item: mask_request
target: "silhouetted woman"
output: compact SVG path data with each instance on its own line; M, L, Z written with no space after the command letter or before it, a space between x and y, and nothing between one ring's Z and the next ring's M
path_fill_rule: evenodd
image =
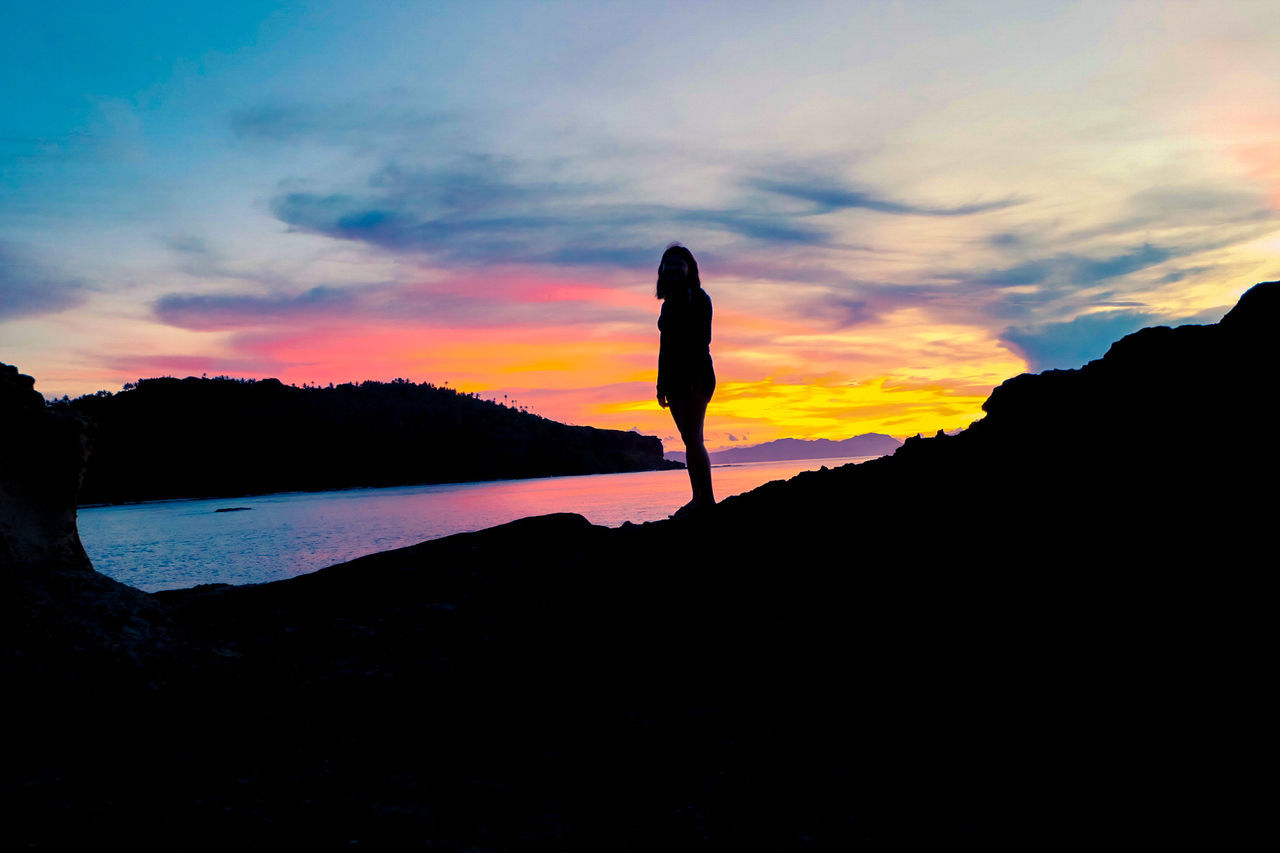
M712 308L710 299L701 286L696 260L688 249L674 242L665 251L660 264L655 297L664 299L658 324L661 334L657 387L657 400L662 407L669 407L686 449L686 462L694 498L676 513L678 517L705 512L715 504L711 480L709 456L705 447L703 433L706 410L715 388L715 378L710 351Z

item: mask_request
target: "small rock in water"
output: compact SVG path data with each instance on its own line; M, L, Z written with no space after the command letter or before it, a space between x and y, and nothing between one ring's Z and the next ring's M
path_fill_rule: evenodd
M219 508L214 511L220 513L225 512L247 511L253 509L249 507L229 507L227 508Z

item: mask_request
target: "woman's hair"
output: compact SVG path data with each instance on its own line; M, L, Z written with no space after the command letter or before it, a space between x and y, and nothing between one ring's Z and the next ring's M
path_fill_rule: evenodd
M697 263L690 250L677 242L673 242L667 246L661 259L655 295L659 299L665 299L678 288L686 288L693 289L701 287ZM688 267L688 275L686 279L675 279L664 272L666 261L672 258L683 259Z

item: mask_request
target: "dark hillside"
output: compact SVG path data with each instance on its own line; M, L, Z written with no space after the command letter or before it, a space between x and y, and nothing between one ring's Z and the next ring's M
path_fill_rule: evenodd
M120 393L91 395L55 406L87 417L93 424L92 450L80 499L82 503L118 502L162 498L222 496L275 492L648 470L674 466L663 461L659 439L627 432L566 425L453 390L399 380L390 383L368 382L327 388L286 386L276 380L187 379L147 379Z

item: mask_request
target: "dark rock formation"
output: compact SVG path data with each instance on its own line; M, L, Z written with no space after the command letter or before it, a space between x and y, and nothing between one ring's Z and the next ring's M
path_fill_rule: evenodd
M1250 832L1270 659L1266 634L1277 462L1267 414L1280 355L1268 341L1280 317L1279 284L1258 285L1218 326L1142 330L1082 369L1013 378L992 394L985 419L958 436L910 439L893 457L798 476L725 501L709 519L601 529L572 514L541 517L376 555L284 582L243 587L208 586L152 596L226 665L165 669L165 688L140 716L132 692L119 691L112 743L83 735L56 760L30 754L9 768L0 799L21 818L4 822L15 842L173 845L175 837L217 847L250 838L263 844L421 846L454 849L768 848L1037 849L1072 835L1237 847ZM1184 452L1204 437L1214 454Z
M11 688L18 680L27 685L73 684L78 689L99 686L104 679L154 679L155 668L179 653L179 632L166 609L152 597L94 572L81 544L76 525L76 497L90 443L84 421L74 416L52 412L33 388L34 380L9 365L0 364L0 562L3 603L3 671Z
M55 417L48 409L42 396L34 390L34 378L19 373L16 367L0 364L0 564L41 566L90 571L89 561L81 544L76 526L75 500L87 454L88 440L83 421L73 416Z

